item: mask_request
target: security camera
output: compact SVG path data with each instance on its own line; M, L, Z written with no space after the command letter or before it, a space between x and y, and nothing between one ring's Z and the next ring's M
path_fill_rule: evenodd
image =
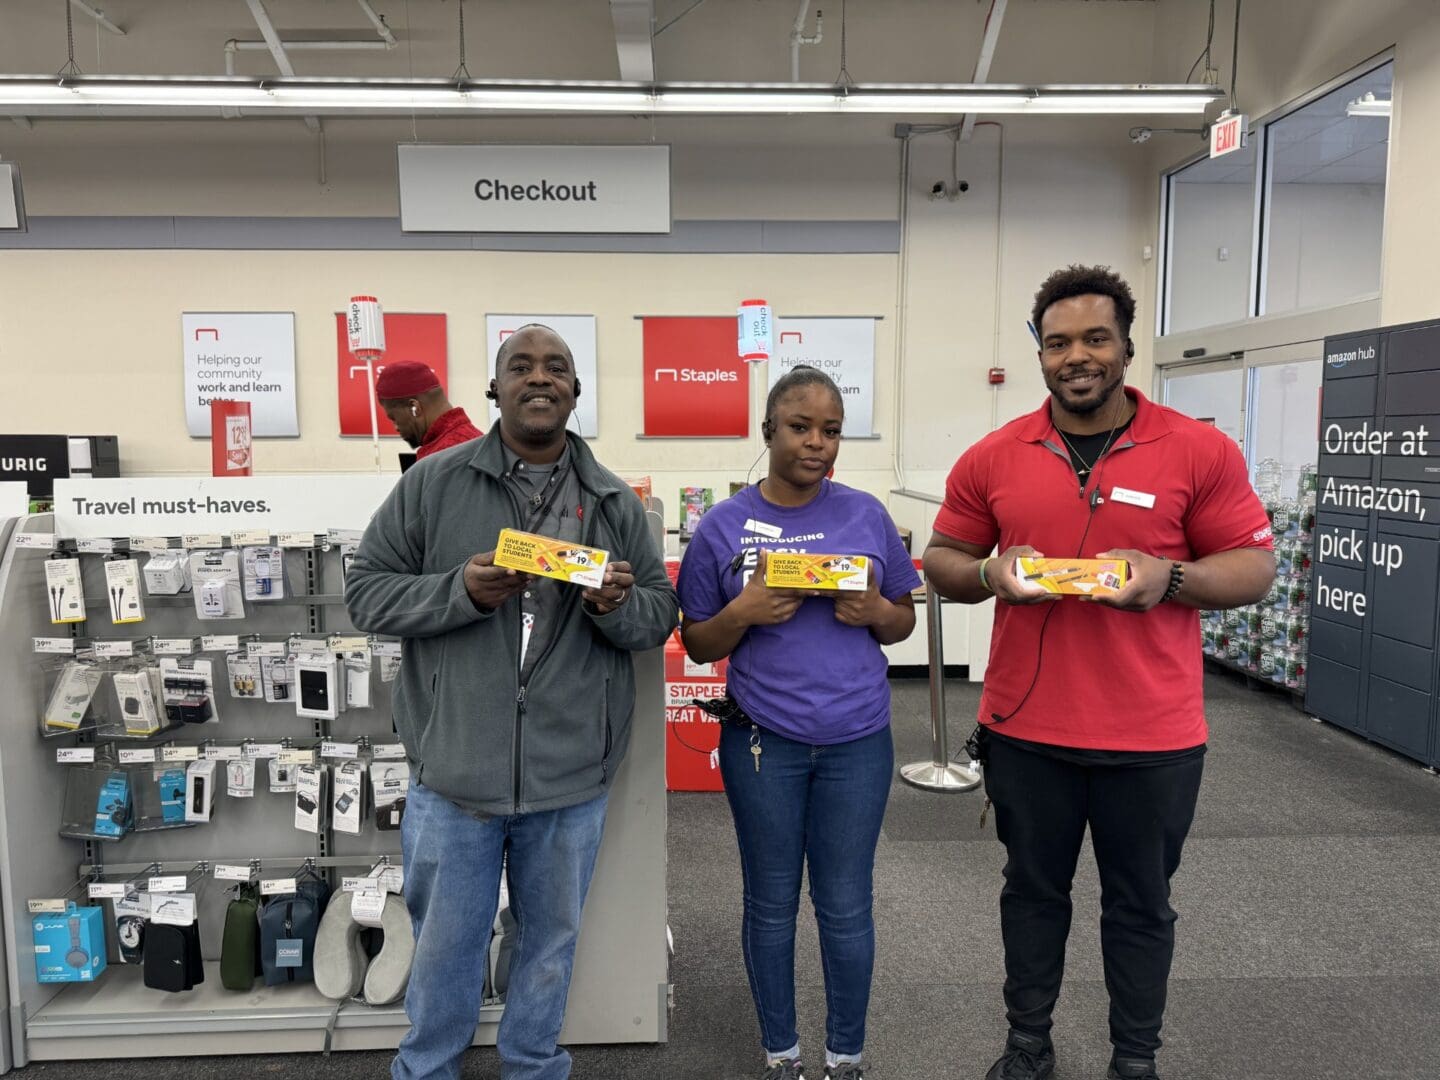
M1144 143L1150 139L1153 134L1153 129L1143 126L1138 126L1130 129L1129 134L1130 142L1137 144Z
M944 181L937 180L932 186L930 196L934 200L946 197L946 189Z
M957 189L958 193L967 193L970 187L968 181L961 180L958 182Z

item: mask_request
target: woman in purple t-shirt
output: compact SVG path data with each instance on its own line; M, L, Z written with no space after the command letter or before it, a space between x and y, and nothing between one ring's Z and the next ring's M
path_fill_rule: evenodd
M730 656L727 692L738 710L720 732L720 765L736 828L744 882L742 949L761 1028L766 1080L803 1079L794 1000L794 938L802 875L806 862L819 932L827 999L825 1078L863 1080L861 1057L874 957L872 886L874 856L893 771L887 662L880 646L908 638L916 620L910 592L921 582L893 523L877 498L826 479L838 452L844 402L833 380L815 368L800 365L779 379L769 394L762 431L770 453L766 479L716 506L703 518L682 562L678 582L685 647L697 663ZM792 551L869 557L870 579L867 590L837 594L771 589L765 586L762 551Z

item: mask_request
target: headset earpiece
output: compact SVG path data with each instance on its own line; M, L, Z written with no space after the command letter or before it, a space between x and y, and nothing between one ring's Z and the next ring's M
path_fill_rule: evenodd
M577 399L581 395L582 387L580 379L578 377L574 379L573 388L574 386L573 395Z
M484 397L492 401L498 400L497 387L496 382L492 380L484 394Z
M412 403L410 410L410 414L413 418L418 416L418 407Z
M1135 350L1133 340L1127 338L1125 358L1128 361L1134 358Z
M775 426L772 420L768 418L762 422L761 431L763 439L767 445L771 442L775 433Z

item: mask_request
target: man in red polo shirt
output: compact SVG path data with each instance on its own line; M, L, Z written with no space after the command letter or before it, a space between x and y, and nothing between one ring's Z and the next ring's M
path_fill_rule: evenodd
M1199 611L1255 603L1275 576L1270 528L1236 443L1216 429L1153 402L1123 382L1134 349L1129 337L1135 304L1127 283L1104 267L1073 266L1050 275L1036 295L1032 316L1040 342L1039 360L1050 397L1041 408L1006 425L971 447L954 466L923 563L934 588L960 602L998 601L975 747L1007 857L1000 907L1006 962L1005 1000L1010 1028L1004 1052L986 1080L1042 1080L1054 1072L1050 1014L1058 997L1071 915L1070 885L1088 825L1102 886L1101 940L1113 1047L1109 1080L1153 1080L1174 938L1168 888L1195 810L1206 744ZM1013 569L1017 555L1124 558L1130 563L1131 580L1113 596L1062 597L1023 588Z
M453 407L433 370L426 364L409 359L386 364L376 381L376 391L380 406L402 437L416 452L416 460L479 437L484 433L471 423L463 408Z

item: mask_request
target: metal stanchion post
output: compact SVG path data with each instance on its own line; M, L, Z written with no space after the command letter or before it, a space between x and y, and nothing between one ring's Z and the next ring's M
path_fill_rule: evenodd
M947 727L945 707L943 635L941 612L941 596L927 579L925 600L929 661L930 700L932 727L932 760L906 764L900 768L901 779L911 785L925 790L946 793L959 793L972 790L982 783L978 768L972 764L960 764L949 760Z

